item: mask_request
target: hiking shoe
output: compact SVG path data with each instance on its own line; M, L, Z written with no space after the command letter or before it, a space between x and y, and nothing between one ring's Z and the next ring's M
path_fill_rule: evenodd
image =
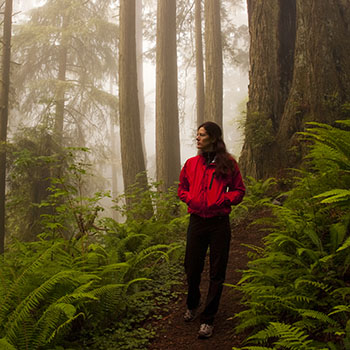
M185 322L189 322L194 320L197 317L198 313L198 306L197 308L190 310L191 309L187 309L183 317L184 317Z
M198 333L198 337L202 339L211 337L212 335L214 326L212 325L206 324L204 323L200 325L200 328Z

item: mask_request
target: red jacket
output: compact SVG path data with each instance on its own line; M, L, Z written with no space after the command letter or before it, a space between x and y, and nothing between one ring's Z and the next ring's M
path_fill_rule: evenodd
M214 173L216 166L215 161L207 165L205 158L201 154L187 160L180 173L180 182L178 188L178 195L180 199L188 205L188 212L198 215L205 218L229 214L231 211L231 205L239 204L243 199L245 192L245 187L236 161L232 158L235 170L232 176L228 176L224 178L216 177Z

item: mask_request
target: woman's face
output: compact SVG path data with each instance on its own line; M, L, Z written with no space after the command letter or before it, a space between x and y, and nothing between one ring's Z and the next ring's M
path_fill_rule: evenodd
M201 152L206 152L213 151L214 149L213 144L215 140L214 140L209 136L204 127L202 127L198 129L196 139L197 145L197 149L203 151Z

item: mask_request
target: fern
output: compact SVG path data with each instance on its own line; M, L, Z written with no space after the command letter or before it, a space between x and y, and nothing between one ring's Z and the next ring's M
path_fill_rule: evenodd
M61 243L56 243L45 251L28 266L23 272L21 276L11 285L10 289L6 292L5 296L2 300L0 307L0 325L5 325L7 320L8 314L12 308L16 305L18 291L22 289L25 284L28 283L29 275L34 271L40 269L40 268L54 252L54 251L60 247Z
M306 284L310 285L315 288L325 291L327 293L331 292L331 290L332 288L328 285L324 283L317 281L309 280L302 278L301 278L295 281L295 288L299 288L301 284Z
M70 329L71 323L75 320L80 317L84 318L85 316L82 312L78 313L76 307L71 304L56 302L58 303L53 304L48 308L35 325L33 329L32 348L39 348L48 344L52 341L65 330L66 331Z
M0 341L0 349L3 350L17 350L14 346L7 342L8 341L4 338L1 338Z
M307 334L302 330L296 327L286 324L278 322L271 322L269 326L263 330L252 336L247 339L248 342L252 341L260 343L266 343L272 339L274 346L273 349L282 349L303 350L320 349L313 346L313 341L309 339ZM277 338L279 340L273 340L273 339Z
M344 244L337 249L337 252L339 252L346 249L350 247L350 237L349 237L345 240Z
M249 313L249 318L244 317L244 321L240 322L239 325L236 326L235 331L238 333L240 333L247 330L255 329L259 329L263 326L265 326L274 318L263 315L258 315ZM239 317L242 317L243 315L244 314L240 313L235 316Z
M348 305L338 305L334 307L334 311L331 312L327 315L329 316L339 313L350 313L350 306Z
M308 317L320 321L321 323L328 324L335 327L339 327L339 324L334 320L327 315L319 311L313 310L301 309L297 309L298 313L303 317Z
M31 332L27 332L27 337L31 339L31 333L34 333L34 328L32 317L32 313L37 310L38 310L40 303L47 299L52 290L56 288L60 283L64 282L65 284L73 286L80 283L78 282L82 277L77 271L62 271L51 277L50 279L46 281L32 292L21 302L11 314L5 326L7 336L14 344L19 333L21 333L21 325L27 323L32 325ZM83 276L82 278L95 279L97 276L91 276Z
M273 211L275 224L269 226L270 231L265 238L265 248L258 254L254 254L242 276L239 284L235 286L243 293L242 303L249 309L235 316L240 319L240 323L236 328L237 332L249 329L254 334L248 338L249 344L241 349L253 349L262 346L269 346L274 349L325 349L350 348L350 317L348 305L350 292L346 282L350 271L349 236L350 216L348 212L350 193L350 131L318 123L312 123L310 128L302 134L306 140L312 141L305 168L299 171L294 188L288 192L286 201L281 205L270 205ZM345 127L350 127L350 121L340 121ZM341 296L342 302L338 303Z
M314 196L314 198L318 198L327 197L321 201L321 203L328 204L330 204L338 202L349 202L350 200L350 190L342 189L332 189L334 190L327 191L318 195Z

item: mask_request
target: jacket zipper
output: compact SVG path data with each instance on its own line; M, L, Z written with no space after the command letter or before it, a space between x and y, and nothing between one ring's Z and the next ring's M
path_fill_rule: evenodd
M209 187L209 191L211 189L215 174L215 172L213 172L210 183Z

